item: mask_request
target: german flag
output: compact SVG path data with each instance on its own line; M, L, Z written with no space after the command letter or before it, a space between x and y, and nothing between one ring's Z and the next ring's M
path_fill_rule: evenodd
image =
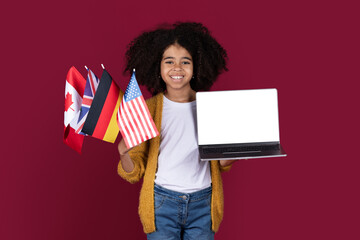
M104 69L101 79L89 110L87 118L81 131L91 136L108 142L114 143L117 137L119 130L116 117L118 108L119 108L123 93L112 79L109 73Z

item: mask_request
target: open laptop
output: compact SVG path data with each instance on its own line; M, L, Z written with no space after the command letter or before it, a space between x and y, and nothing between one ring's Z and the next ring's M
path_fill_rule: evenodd
M287 156L280 144L278 104L277 89L258 89L256 90L213 91L211 92L200 92L196 93L197 109L197 128L200 159L204 161L210 160L233 159L250 159L255 158L278 157Z

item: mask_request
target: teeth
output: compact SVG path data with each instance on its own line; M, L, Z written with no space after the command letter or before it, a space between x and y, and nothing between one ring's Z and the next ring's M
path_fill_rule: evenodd
M171 78L176 79L180 79L184 77L182 76L171 76Z

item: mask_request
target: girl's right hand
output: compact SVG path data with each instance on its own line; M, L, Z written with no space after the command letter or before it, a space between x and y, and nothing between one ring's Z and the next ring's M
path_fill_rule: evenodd
M120 155L124 155L126 154L135 147L139 145L136 145L128 149L123 138L122 138L118 145L118 151Z
M125 143L124 139L123 139L119 142L118 147L118 151L120 155L120 161L123 169L127 172L132 172L134 168L134 164L131 159L128 153L132 148L128 149Z
M121 156L122 156L128 153L128 151L129 151L133 148L128 149L125 143L124 139L121 139L121 140L118 145L118 151Z

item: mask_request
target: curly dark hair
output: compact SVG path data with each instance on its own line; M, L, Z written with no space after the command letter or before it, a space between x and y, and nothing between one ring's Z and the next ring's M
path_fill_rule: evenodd
M170 45L177 44L183 47L189 52L193 59L193 74L194 78L190 80L190 86L194 91L209 90L218 77L218 75L224 71L228 71L227 66L226 67L228 58L225 50L210 34L209 30L200 23L190 22L178 22L172 25L166 24L160 25L156 30L144 32L133 40L127 47L126 55L126 64L124 74L129 73L131 74L134 68L136 69L136 77L139 83L146 86L153 95L166 90L166 84L160 77L160 65L164 52Z

